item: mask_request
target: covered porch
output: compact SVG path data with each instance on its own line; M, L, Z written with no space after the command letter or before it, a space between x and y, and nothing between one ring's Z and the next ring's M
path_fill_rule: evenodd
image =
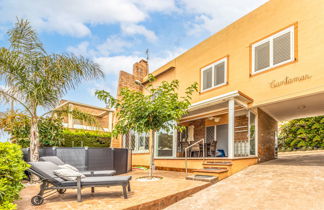
M196 103L191 106L188 114L181 119L180 124L186 128L182 132L176 131L169 131L171 132L161 131L157 132L155 136L155 159L231 159L243 157L253 157L257 156L256 150L257 146L256 131L256 114L253 110L249 109L249 105L253 100L239 91L235 91Z

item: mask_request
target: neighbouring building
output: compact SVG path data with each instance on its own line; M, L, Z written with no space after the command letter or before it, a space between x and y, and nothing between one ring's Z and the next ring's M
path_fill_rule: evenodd
M74 119L72 115L72 114L63 115L63 125L65 128L74 129L95 130L99 130L107 132L111 132L113 128L114 113L114 109L105 108L89 105L67 100L61 100L59 106L54 109L63 109L67 108L70 110L76 109L80 111L85 113L90 114L96 119L97 123L97 125L89 125L89 124L78 119Z
M197 170L205 166L207 160L211 163L218 161L231 162L233 172L257 162L270 160L276 158L276 143L278 122L297 118L320 115L324 115L324 1L317 1L301 0L297 1L285 0L271 0L260 7L198 44L151 73L158 79L152 85L158 85L162 80L170 81L176 79L180 81L180 92L184 92L185 88L195 82L199 83L199 92L194 94L189 112L179 123L187 127L186 131L180 133L176 131L170 132L159 131L155 135L155 168L171 170L182 170L186 167L193 170ZM133 150L132 160L134 165L149 166L149 143L147 135L131 133L113 141L113 147L127 147ZM147 84L148 66L144 59L134 64L132 75L121 70L118 88L126 87L143 92L142 87L135 84L135 80L140 80L144 86ZM188 148L188 162L185 161L185 148ZM208 171L200 170L208 174Z

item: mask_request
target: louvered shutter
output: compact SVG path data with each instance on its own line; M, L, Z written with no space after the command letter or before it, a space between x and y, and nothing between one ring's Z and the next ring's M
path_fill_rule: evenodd
M269 67L270 65L270 43L269 41L255 47L254 50L255 58L254 62L255 70L256 72L265 68Z
M291 50L290 34L292 33L288 32L286 33L273 39L273 65L279 64L280 63L291 59L291 55L290 48Z
M203 90L207 89L212 87L212 67L208 68L208 69L203 71Z
M225 62L222 62L220 63L216 65L215 64L214 71L214 86L220 85L221 84L225 82Z

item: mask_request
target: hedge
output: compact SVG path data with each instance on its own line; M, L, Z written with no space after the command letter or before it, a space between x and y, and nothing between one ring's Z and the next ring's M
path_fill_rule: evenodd
M23 156L20 145L10 143L8 142L4 143L0 142L0 209L10 210L12 209L16 209L16 204L12 203L19 198L19 193L23 186L21 182L25 176L24 171L28 168L28 164L23 161Z
M282 125L280 129L279 140L279 148L281 151L302 150L324 149L324 116L318 116L316 117L312 117L292 120Z
M84 146L93 147L110 147L111 139L111 134L106 132L95 131L77 130L71 130L65 129L63 132L61 144L62 147L73 147L71 146L78 147Z

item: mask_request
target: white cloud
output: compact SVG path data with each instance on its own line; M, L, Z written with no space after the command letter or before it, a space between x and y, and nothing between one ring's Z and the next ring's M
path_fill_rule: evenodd
M105 74L112 75L117 75L121 69L122 70L123 70L130 73L132 72L133 64L143 58L139 57L141 56L134 55L124 56L120 55L122 56L108 56L104 57L104 56L94 58L93 60L100 65L105 73ZM180 48L179 48L172 51L166 51L162 52L159 56L151 56L150 61L149 59L150 72L154 71L155 70L165 64L172 59L176 57L185 51L184 49Z
M85 41L83 42L82 42L78 45L74 47L75 46L71 46L67 47L67 51L77 56L86 56L84 57L94 56L95 54L95 52L91 50L89 50L89 42Z
M132 1L141 8L147 11L157 11L161 12L168 13L172 11L176 10L176 8L175 1L173 0L137 0Z
M239 18L265 3L268 0L216 0L202 0L198 1L194 0L180 0L186 12L195 15L195 21L189 24L189 33L195 34L207 31L209 33L215 33Z
M95 92L98 90L104 90L109 92L112 96L116 96L117 92L117 87L118 83L117 80L116 80L108 82L106 81L93 82L88 85L90 88L88 90L91 95L95 96Z
M104 42L96 47L96 48L101 55L107 55L110 53L119 53L124 51L125 49L126 48L132 46L132 43L118 36L111 36L106 39L105 42Z
M168 50L161 53L161 55L155 57L154 55L150 56L149 64L150 68L150 72L152 72L158 68L162 66L168 62L175 58L186 51L182 48L178 48L173 50Z
M152 31L147 29L143 26L142 25L130 24L122 24L121 27L122 31L126 34L129 35L133 35L140 34L147 38L147 40L151 41L152 42L157 40L157 38L156 34Z
M131 73L133 64L139 60L141 58L139 57L134 55L126 56L120 55L122 56L116 56L98 57L94 58L93 61L99 64L102 68L106 75L107 74L113 74L117 75L121 69L122 70L123 70Z
M5 0L1 0L0 12L1 16L0 23L13 22L18 17L28 18L37 29L45 31L57 32L57 33L79 37L90 35L91 31L88 25L109 24L123 24L127 26L129 23L131 28L148 18L150 12L159 12L167 10L171 10L175 7L174 0L154 0L153 2L130 0L67 0L23 0L19 1ZM154 38L154 33L149 31L142 26L137 26L137 34L144 33L144 37Z

